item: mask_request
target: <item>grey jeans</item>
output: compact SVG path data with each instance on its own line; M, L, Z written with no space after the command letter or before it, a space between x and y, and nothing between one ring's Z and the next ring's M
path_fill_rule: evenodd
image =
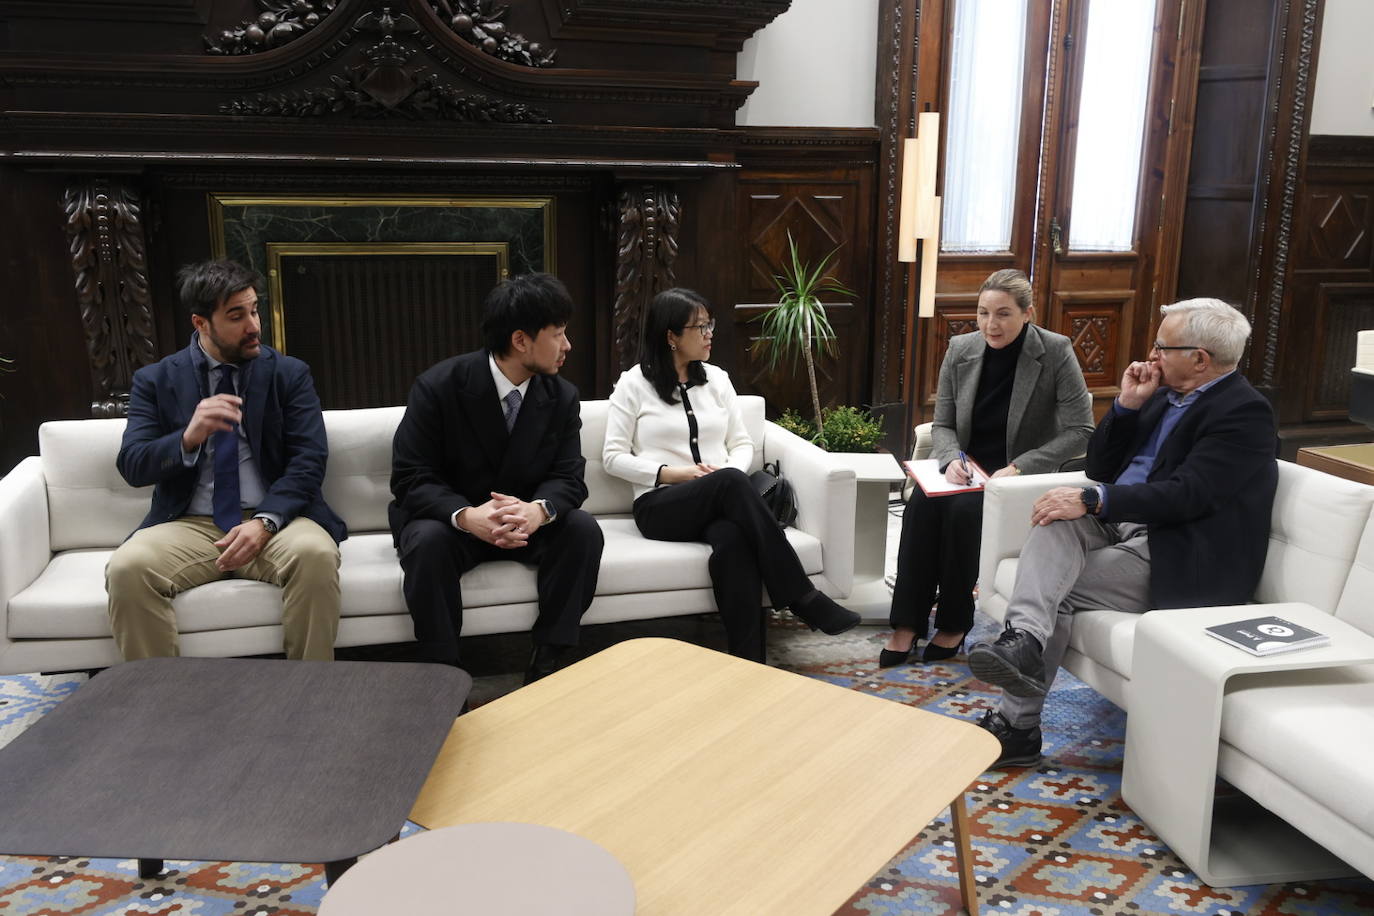
M1150 567L1146 525L1138 523L1104 523L1095 517L1086 516L1071 521L1058 521L1032 530L1020 554L1015 582L1005 621L1033 635L1042 645L1047 688L1052 683L1065 654L1075 610L1106 609L1137 613L1148 611ZM1015 728L1038 726L1045 697L1014 697L1004 692L999 710Z

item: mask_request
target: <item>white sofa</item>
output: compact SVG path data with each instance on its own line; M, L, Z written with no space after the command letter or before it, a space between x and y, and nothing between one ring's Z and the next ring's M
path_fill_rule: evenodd
M1129 713L1123 797L1206 882L1224 886L1298 879L1347 871L1320 855L1304 853L1289 839L1273 839L1262 819L1240 823L1229 850L1213 827L1211 767L1230 784L1364 874L1374 876L1374 718L1374 663L1374 590L1374 489L1281 460L1266 565L1253 604L1237 608L1179 609L1137 614L1103 610L1076 613L1064 667ZM980 565L981 610L1003 621L1034 499L1048 487L1087 484L1082 473L1007 478L991 482L986 494ZM1333 646L1256 659L1202 634L1203 625L1269 615L1307 615L1315 629L1333 635ZM1202 778L1201 796L1188 801L1180 784L1198 775ZM1214 693L1174 689L1181 682L1205 683L1210 676ZM1212 735L1210 743L1185 739L1186 734ZM1192 812L1172 809L1190 803ZM1218 801L1218 832L1223 803Z
M125 424L123 420L52 421L40 427L40 454L20 462L0 483L0 674L104 667L120 661L109 632L103 571L109 556L147 512L152 488L132 489L117 475L115 458ZM414 635L401 590L401 573L387 525L392 436L405 408L324 411L330 454L323 490L327 501L347 522L351 536L341 545L342 610L337 646L408 642ZM589 496L584 508L598 517L606 539L596 598L583 621L588 624L714 612L705 544L656 542L641 538L630 515L633 494L628 483L609 476L600 464L607 402L583 402L582 442ZM835 598L846 598L853 584L856 476L818 448L765 419L761 397L741 397L742 411L756 445L755 465L778 460L797 493L800 515L787 535L816 586ZM263 583L230 578L190 590L174 599L184 654L234 656L280 652L280 589ZM486 562L463 577L465 635L529 630L536 616L535 572L516 561Z

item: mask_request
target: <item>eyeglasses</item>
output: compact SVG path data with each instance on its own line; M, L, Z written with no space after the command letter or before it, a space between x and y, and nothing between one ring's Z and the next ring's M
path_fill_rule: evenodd
M693 329L699 330L704 337L713 334L717 324L716 320L712 319L704 323L684 326L684 330Z
M1173 350L1182 351L1186 351L1199 350L1206 353L1210 356L1214 355L1209 349L1197 346L1166 346L1157 341L1152 346L1153 351L1165 352Z

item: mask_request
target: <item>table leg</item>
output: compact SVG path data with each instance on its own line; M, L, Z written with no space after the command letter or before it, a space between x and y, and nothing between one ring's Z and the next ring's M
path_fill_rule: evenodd
M971 916L978 916L977 888L973 866L973 858L969 840L971 831L969 825L964 795L961 791L950 804L951 819L957 859L961 897L966 911Z
M357 862L356 856L344 859L324 863L324 867L327 887L332 888L337 880L351 867Z
M138 874L141 879L151 879L160 875L164 867L164 860L160 859L150 859L140 858L137 860L138 868Z

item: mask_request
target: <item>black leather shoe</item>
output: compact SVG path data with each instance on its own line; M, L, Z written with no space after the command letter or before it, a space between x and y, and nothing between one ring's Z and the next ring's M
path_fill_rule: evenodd
M819 629L828 635L839 635L857 626L861 621L860 615L840 605L817 589L813 589L810 593L792 604L790 609L794 614L814 630Z
M1026 767L1038 764L1042 758L1042 734L1039 725L1021 729L1013 727L1002 713L992 710L987 710L976 724L997 738L1001 746L1001 754L988 769L998 769L1008 766Z
M995 643L974 645L968 654L969 667L973 675L984 682L998 686L1011 695L1022 697L1044 696L1046 692L1042 645L1027 632L1008 623Z
M921 658L924 663L938 662L950 659L962 651L966 635L964 634L957 645L950 647L940 646L933 642L928 642L923 651Z
M528 685L553 673L561 667L560 660L566 653L568 647L548 645L536 645L533 650L531 660L523 681L523 685Z

